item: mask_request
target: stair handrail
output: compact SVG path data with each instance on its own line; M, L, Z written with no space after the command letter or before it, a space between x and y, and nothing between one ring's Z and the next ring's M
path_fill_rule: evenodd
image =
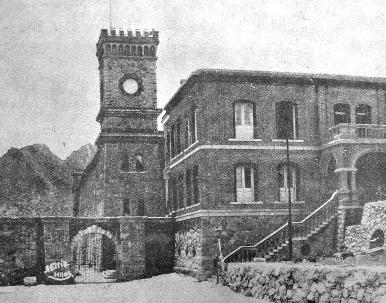
M254 245L244 245L239 247L231 252L223 258L223 262L226 263L226 260L231 256L243 249L250 248L255 248L271 238L278 233L288 226L288 222L283 225L270 234ZM333 201L335 197L339 192L339 190L336 190L328 200L310 214L301 221L296 222L292 222L292 224L302 224L312 217L315 214L325 207L327 205Z
M301 224L308 220L310 218L315 214L318 212L331 202L339 192L339 189L332 194L332 195L329 200L328 200L323 204L306 217L301 221L293 222L291 223L294 224Z

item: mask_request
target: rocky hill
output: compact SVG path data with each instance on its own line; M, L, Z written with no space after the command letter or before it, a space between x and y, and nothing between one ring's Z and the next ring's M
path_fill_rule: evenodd
M71 154L66 160L62 160L51 152L47 146L39 144L36 144L18 149L14 148L9 149L0 159L0 216L52 216L59 215L68 216L72 214L72 204L71 185L72 181L71 172L75 169L84 168L87 162L91 160L95 152L95 148L91 145L84 146L79 150Z

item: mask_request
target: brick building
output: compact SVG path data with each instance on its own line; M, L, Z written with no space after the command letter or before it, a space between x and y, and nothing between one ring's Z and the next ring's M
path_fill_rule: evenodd
M344 236L345 226L358 223L363 203L377 199L376 195L386 191L386 81L381 79L341 76L222 70L197 70L184 82L166 106L163 121L166 145L165 167L164 174L168 215L175 218L177 227L176 252L177 267L210 268L210 262L216 254L216 230L222 229L223 252L227 254L241 245L253 245L277 229L287 220L289 190L291 194L295 221L305 218L330 198L334 191L339 190L336 227L328 230L335 239L328 239L321 245L335 249ZM288 134L290 149L290 166L286 162L286 138ZM191 238L195 239L199 247L193 247Z
M271 237L283 234L283 225L287 220L289 193L292 199L296 235L301 240L327 247L330 252L343 242L345 226L359 222L363 203L381 197L386 190L386 79L341 76L222 70L196 70L184 82L165 107L162 119L164 132L157 131L157 117L161 111L157 109L156 88L156 54L158 41L158 31L129 33L102 30L97 46L97 56L99 61L101 106L97 119L101 126L101 131L96 143L99 149L93 160L82 173L77 175L74 190L74 215L78 217L152 217L168 217L173 224L175 267L195 272L213 268L213 259L218 253L217 238L220 234L224 256L241 247L257 243L269 235L271 249L265 243L263 257L277 249L278 242ZM286 139L288 135L290 148L290 164L286 163ZM324 234L315 239L319 231Z

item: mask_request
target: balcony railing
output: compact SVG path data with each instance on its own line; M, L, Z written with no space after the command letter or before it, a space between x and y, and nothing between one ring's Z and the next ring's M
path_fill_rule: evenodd
M324 143L345 139L386 139L386 125L370 124L349 124L343 123L335 126L329 129L325 138Z

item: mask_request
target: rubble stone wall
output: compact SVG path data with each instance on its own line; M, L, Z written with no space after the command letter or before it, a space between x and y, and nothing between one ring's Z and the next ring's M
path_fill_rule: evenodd
M310 264L295 265L279 263L238 263L236 264L230 264L227 272L225 273L223 282L236 292L240 292L247 296L251 296L261 299L265 299L271 302L310 302L321 303L334 302L338 303L377 302L386 302L386 268L357 267L317 266Z
M379 229L386 233L386 201L380 201L376 202L372 202L365 204L362 219L360 225L355 225L347 227L346 231L345 240L345 245L347 249L355 253L366 252L370 247L370 241L371 237L375 231Z

